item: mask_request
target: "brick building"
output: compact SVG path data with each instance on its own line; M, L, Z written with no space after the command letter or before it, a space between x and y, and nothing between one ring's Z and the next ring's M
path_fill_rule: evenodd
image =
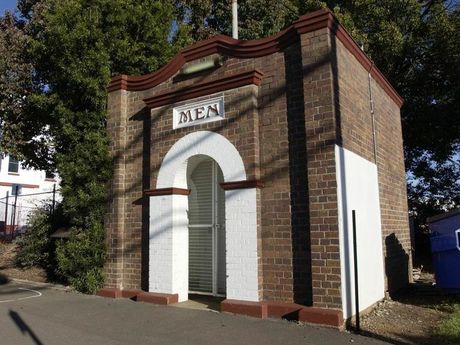
M224 36L217 36L184 49L167 65L147 76L114 76L109 87L107 124L115 167L105 225L107 236L106 288L101 291L101 295L124 296L138 295L138 299L166 302L187 300L190 291L226 297L221 306L223 310L261 316L281 316L295 312L300 320L340 325L354 314L354 281L351 213L356 210L359 264L360 309L366 309L384 297L386 291L394 291L408 283L411 264L400 112L402 99L329 11L322 10L302 16L290 27L276 35L260 40L240 41Z

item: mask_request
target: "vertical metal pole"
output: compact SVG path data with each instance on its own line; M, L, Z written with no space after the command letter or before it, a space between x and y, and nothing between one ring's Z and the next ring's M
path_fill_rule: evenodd
M355 314L356 320L356 332L360 333L360 321L359 298L359 293L358 270L358 258L357 245L356 222L356 211L352 209L353 236L353 241L354 263L354 274L355 296L355 308L356 316Z
M9 195L9 191L7 191L6 194L5 212L5 230L4 228L5 233L5 237L6 239L7 231L7 225L8 209Z
M54 184L53 187L53 192L52 207L52 216L54 217L55 206L55 202L56 188L56 184Z
M12 238L14 237L15 225L16 218L17 196L18 198L19 185L16 185L15 197L14 202L13 220L12 223Z
M238 7L237 0L232 0L232 36L234 39L238 39Z

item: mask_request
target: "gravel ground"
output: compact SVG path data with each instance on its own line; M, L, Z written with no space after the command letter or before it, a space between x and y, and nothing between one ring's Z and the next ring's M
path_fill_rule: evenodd
M398 344L437 345L444 342L434 336L437 324L447 316L446 312L439 311L428 308L406 304L395 301L383 301L377 306L374 311L364 318L362 322L363 333Z
M435 287L433 274L423 273L417 281L404 291L394 297L394 300L386 300L378 304L372 312L363 317L362 324L363 333L397 344L431 345L450 344L436 336L436 331L440 322L449 316L449 306L454 302L458 303L460 297L450 296L444 294Z

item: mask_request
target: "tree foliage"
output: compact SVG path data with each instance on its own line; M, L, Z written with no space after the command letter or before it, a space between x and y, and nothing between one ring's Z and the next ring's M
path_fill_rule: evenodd
M239 38L244 39L254 39L263 37L277 33L283 28L297 18L297 9L292 1L284 0L280 1L248 0L250 1L240 1L238 14L239 20ZM189 28L189 32L194 40L204 39L216 34L223 34L231 36L232 30L232 20L231 1L195 0L175 0L176 14L180 22L185 23Z
M1 129L0 144L1 152L7 152L17 157L22 158L26 156L31 157L35 162L43 150L45 140L43 135L46 129L43 125L43 117L38 111L34 117L26 116L30 109L32 99L37 90L37 86L34 81L33 65L27 58L25 53L30 42L30 38L24 31L21 24L13 14L8 11L0 20L0 125Z
M22 152L30 164L36 166L47 166L48 170L57 170L60 176L64 211L73 232L70 240L59 246L57 258L60 270L79 290L91 292L100 284L104 254L103 233L103 219L106 202L106 186L111 174L112 165L108 152L108 139L105 131L107 86L111 76L122 73L133 74L143 74L159 68L169 60L176 51L176 42L181 42L180 30L172 36L172 24L174 17L173 3L154 0L19 0L18 7L21 12L18 20L10 15L1 20L10 28L0 46L7 46L15 34L24 40L24 44L16 44L4 70L15 71L14 59L18 59L17 66L24 66L24 73L13 81L16 93L7 90L1 95L11 95L27 103L27 112L23 106L10 106L12 114L18 113L18 119L1 114L6 134L8 128L14 131L16 124L23 126L38 119L42 119L30 127L47 134L47 143L40 148L49 154L42 160L35 154L28 155L16 143L16 139L5 138L4 151L13 152L10 147ZM37 142L36 132L17 134L25 142ZM23 83L30 84L31 93L24 94Z
M15 259L17 264L22 267L41 266L47 269L47 266L51 260L53 248L52 241L50 237L53 230L49 207L43 206L34 210L28 217L28 222L29 228L26 233L15 240L18 248L18 251Z

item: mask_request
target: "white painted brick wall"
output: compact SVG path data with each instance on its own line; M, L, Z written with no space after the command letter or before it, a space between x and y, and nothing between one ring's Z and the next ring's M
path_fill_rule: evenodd
M175 293L179 294L179 301L184 301L188 299L188 225L187 212L188 201L187 196L179 195L168 195L166 196L152 196L150 199L150 245L149 280L149 291L163 293Z
M173 241L172 242L173 219L172 214L173 198L172 194L165 196L154 196L150 197L149 251L149 292L173 293L172 274L173 263L172 259Z
M358 269L360 310L364 310L384 297L384 270L382 240L379 195L377 166L356 154L337 145L335 149L337 172L337 189L340 242L342 300L344 317L348 318L355 314L354 301L353 239L352 234L352 210L356 210L357 227Z
M225 192L226 200L226 261L227 283L227 298L231 299L251 301L259 301L258 280L258 261L257 238L257 192L255 188L245 189L229 190Z
M188 205L188 197L181 195L173 195L173 250L172 254L173 268L173 291L179 294L179 301L183 301L188 300L188 286L189 268L188 264L189 250L189 246L188 219L187 215Z

